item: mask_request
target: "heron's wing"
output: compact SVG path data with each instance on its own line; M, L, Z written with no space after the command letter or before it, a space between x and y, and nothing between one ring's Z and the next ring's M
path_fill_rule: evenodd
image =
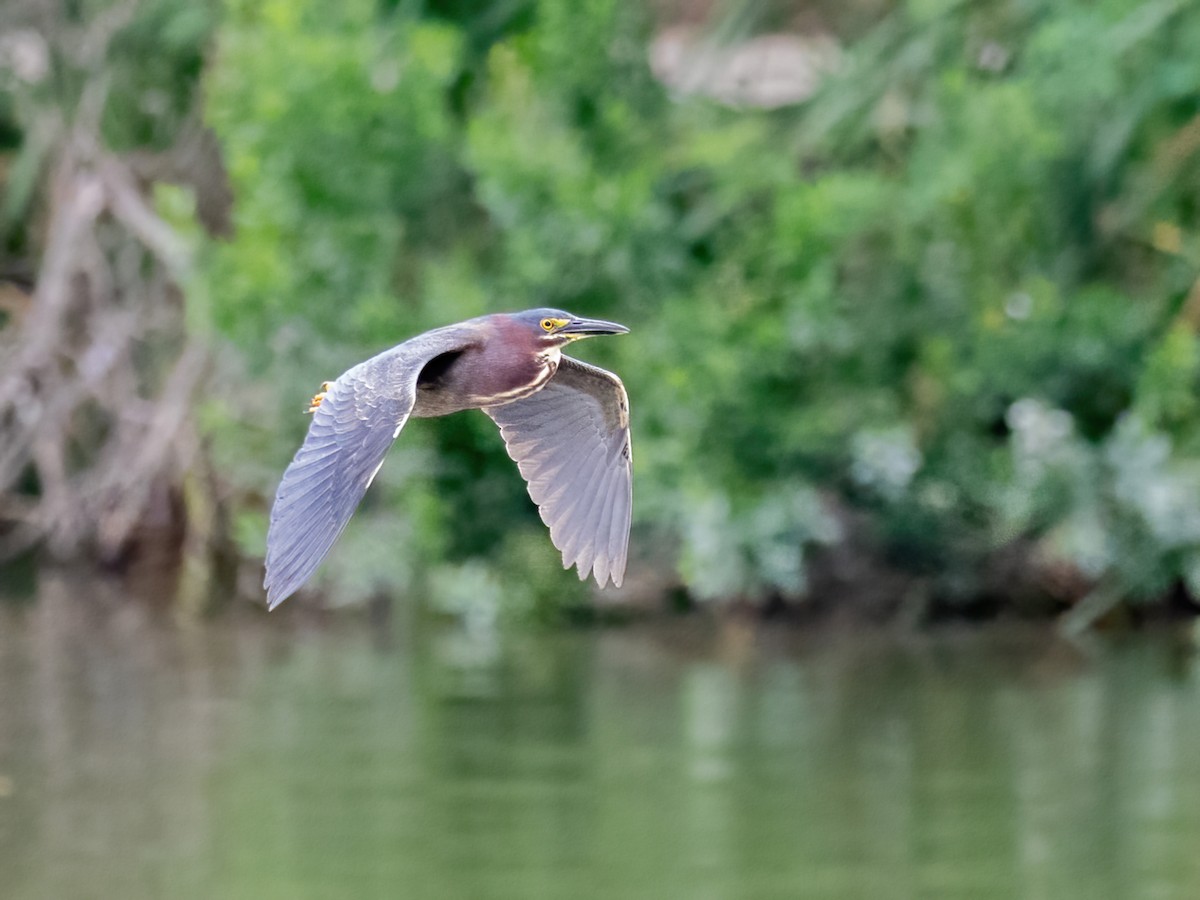
M621 585L626 566L632 507L632 466L627 394L618 376L563 355L557 372L542 390L522 400L483 410L499 425L508 450L528 484L528 490L550 532L553 543L562 552L564 568L576 565L582 581L591 571L602 588L610 577L616 587Z
M302 586L319 566L347 524L383 462L386 453L408 419L415 402L417 379L423 366L437 355L463 349L470 343L470 334L454 326L424 334L351 368L332 384L313 416L307 436L281 479L268 524L265 585L271 610Z

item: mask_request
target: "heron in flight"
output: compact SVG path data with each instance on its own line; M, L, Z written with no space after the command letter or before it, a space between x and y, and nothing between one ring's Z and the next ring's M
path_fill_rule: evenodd
M562 349L573 341L597 335L628 333L625 326L544 308L515 313L489 315L428 331L354 366L334 381L325 383L308 408L313 417L307 436L282 477L269 519L264 587L272 610L300 588L318 568L347 524L383 462L386 453L410 417L433 417L479 408L496 423L567 569L575 565L582 581L592 573L600 587L621 585L625 570L632 508L631 451L627 394L617 375L562 354Z

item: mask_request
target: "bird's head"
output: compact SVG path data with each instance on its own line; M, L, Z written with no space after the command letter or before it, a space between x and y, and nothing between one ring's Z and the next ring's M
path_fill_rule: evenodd
M628 333L629 329L622 325L607 321L580 317L564 311L550 308L538 308L510 315L512 319L526 330L540 346L560 348L574 341L593 336Z

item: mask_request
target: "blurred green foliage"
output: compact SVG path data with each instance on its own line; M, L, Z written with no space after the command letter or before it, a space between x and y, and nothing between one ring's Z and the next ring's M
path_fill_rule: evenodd
M228 0L207 85L209 119L220 135L238 194L236 239L209 248L201 286L214 324L242 347L241 390L205 415L231 477L245 487L244 533L260 541L266 498L308 423L300 411L321 380L420 330L488 311L550 305L627 322L631 336L584 347L583 355L622 374L631 396L635 429L635 568L673 569L699 598L803 596L810 548L848 540L929 581L939 599L969 605L989 590L987 561L1013 545L1135 599L1158 598L1178 582L1200 592L1200 347L1200 7L1184 2L1029 0L899 2L848 40L840 68L808 103L772 111L729 108L699 97L674 97L650 75L646 49L656 26L646 5L618 2L404 3ZM490 422L478 414L410 425L359 517L326 568L350 596L435 571L435 582L487 554L502 584L542 605L581 599L541 528Z

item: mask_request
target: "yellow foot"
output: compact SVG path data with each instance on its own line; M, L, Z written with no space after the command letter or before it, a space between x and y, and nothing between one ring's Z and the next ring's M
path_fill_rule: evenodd
M311 399L310 404L305 413L312 414L318 409L325 398L333 383L328 381L322 383L320 391Z

